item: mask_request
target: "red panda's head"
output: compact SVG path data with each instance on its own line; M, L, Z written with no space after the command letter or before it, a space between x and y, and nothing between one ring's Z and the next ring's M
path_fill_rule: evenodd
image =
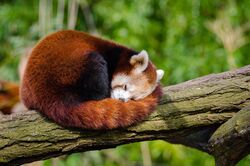
M136 100L138 100L144 98L153 92L164 74L164 70L156 70L155 66L149 61L149 58L147 52L143 50L139 54L131 56L129 60L129 64L130 68L124 69L129 71L120 70L120 71L115 73L112 80L111 85L111 97L117 99L119 99L123 101L127 101L131 99Z

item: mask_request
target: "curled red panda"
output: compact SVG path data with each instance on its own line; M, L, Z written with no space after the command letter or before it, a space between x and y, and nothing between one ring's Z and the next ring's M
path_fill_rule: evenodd
M38 110L57 123L63 126L70 127L75 127L87 129L111 129L129 126L144 119L154 110L162 94L161 88L159 82L164 73L162 70L156 70L155 66L150 62L146 51L138 52L113 42L101 39L82 32L68 30L57 32L46 37L37 44L32 51L27 64L21 86L21 98L24 104L30 109Z

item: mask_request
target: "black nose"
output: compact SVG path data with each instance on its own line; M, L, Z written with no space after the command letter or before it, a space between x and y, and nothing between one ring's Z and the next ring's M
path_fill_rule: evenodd
M119 98L119 100L125 102L125 98Z

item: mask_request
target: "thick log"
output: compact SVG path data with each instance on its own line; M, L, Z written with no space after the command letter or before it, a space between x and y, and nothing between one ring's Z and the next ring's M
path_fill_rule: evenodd
M219 134L214 133L217 128L233 116L244 107L250 105L250 65L236 70L218 74L213 74L185 82L177 85L164 87L164 96L156 111L144 122L128 128L109 131L91 131L72 129L65 129L50 121L35 111L31 111L21 114L0 117L0 165L18 165L29 162L77 152L110 148L123 144L141 141L162 139L173 143L177 143L197 148L208 153L213 154L217 159L221 151L217 148L222 148L221 144L217 144L218 142L227 142L234 136L230 137L231 130L225 130L225 134L219 127ZM237 132L241 133L241 130L246 130L248 123L242 123L249 120L249 116L242 121L236 121L242 125ZM240 154L249 154L249 145L244 141L244 151ZM241 137L247 137L244 133ZM233 141L237 142L238 138ZM214 132L213 138L211 136Z
M209 141L210 151L215 156L216 160L216 164L220 166L232 166L236 164L239 160L250 152L250 106L246 107L243 108L243 109L236 113L237 114L223 124L214 132Z

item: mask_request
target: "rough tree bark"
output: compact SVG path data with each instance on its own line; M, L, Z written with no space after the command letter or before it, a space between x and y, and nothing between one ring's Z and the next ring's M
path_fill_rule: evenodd
M176 143L194 147L214 155L218 166L233 165L243 157L250 152L250 106L250 87L250 65L236 70L218 74L213 74L176 85L164 88L164 96L156 111L145 121L137 125L124 129L119 129L111 131L87 131L72 129L65 129L55 124L36 112L31 111L21 114L9 116L2 116L0 119L0 165L15 165L76 152L116 147L118 145L141 141L161 139L172 143Z

